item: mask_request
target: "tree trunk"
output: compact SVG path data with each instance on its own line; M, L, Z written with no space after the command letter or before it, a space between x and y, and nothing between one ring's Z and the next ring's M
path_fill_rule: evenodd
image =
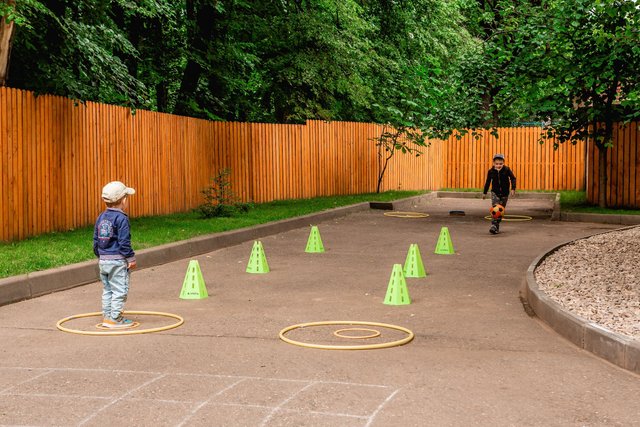
M159 112L168 112L168 88L166 83L164 80L156 84L156 107Z
M188 60L182 76L181 84L177 94L177 101L174 113L186 115L190 114L192 109L189 105L195 95L203 70L200 62L205 60L209 44L213 36L217 16L216 11L212 4L206 3L202 4L198 3L193 0L187 0L186 6L188 25L188 48L191 52L191 56Z
M194 60L189 59L183 73L180 87L177 94L176 106L174 112L176 114L188 115L192 112L189 102L195 94L202 70L201 66Z
M8 74L12 41L14 32L14 22L12 21L7 24L3 16L0 20L0 86L5 86L8 79ZM7 3L10 5L14 5L15 1L11 0Z
M600 208L606 208L607 206L606 192L608 183L607 174L607 146L603 146L598 148L598 152L599 172L598 183L599 195L598 204Z
M391 149L388 156L385 156L385 159L383 164L379 173L377 184L376 193L380 193L381 188L386 171L390 160L393 156L396 150L392 149ZM382 159L382 156L379 156L379 159ZM380 168L380 163L379 166Z

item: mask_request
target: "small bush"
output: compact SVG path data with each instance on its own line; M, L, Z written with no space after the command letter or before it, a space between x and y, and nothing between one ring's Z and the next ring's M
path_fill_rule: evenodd
M212 177L210 185L202 191L205 201L196 209L203 218L224 217L230 217L240 213L245 213L249 211L252 206L250 203L242 203L232 190L230 179L231 169L225 168Z

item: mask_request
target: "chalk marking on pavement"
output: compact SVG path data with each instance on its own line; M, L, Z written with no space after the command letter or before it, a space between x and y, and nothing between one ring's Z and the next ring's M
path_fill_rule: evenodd
M371 384L326 380L307 380L267 377L236 375L211 374L170 372L142 371L115 369L93 368L63 368L49 367L41 368L19 367L0 367L0 369L40 370L57 371L85 371L94 372L117 373L145 374L149 375L184 376L209 377L266 380L271 380L289 382L296 382L307 383L310 381L320 384L333 384L382 388L391 388L392 386L377 384Z
M108 408L112 406L123 399L127 396L141 389L166 376L166 373L155 377L148 381L133 389L131 389L102 407L81 421L77 425L78 427L84 425L96 416L101 412Z
M400 390L401 389L397 389L387 397L374 411L369 418L368 421L365 425L365 427L370 427L378 414L388 402L390 402Z
M177 427L183 427L195 414L215 397L216 397L235 387L237 385L247 380L242 378L221 390L211 396L205 401L196 406L191 412L191 413L187 415Z
M381 388L391 388L391 386L386 385L357 383L349 382L325 380L308 380L290 379L282 378L262 377L254 376L232 375L210 374L182 373L171 373L167 375L190 376L209 377L232 378L254 379L259 380L270 380L290 382L298 382L307 383L310 381L320 384L333 384L346 385L370 387Z
M313 381L308 384L290 395L290 396L283 401L277 406L265 417L260 425L262 427L266 426L271 419L282 407L301 393L317 383L317 382Z
M139 390L163 378L176 377L212 378L235 379L236 381L212 395L206 401L194 400L181 400L142 398L130 398L134 401L150 401L173 404L193 404L197 405L185 417L177 427L182 427L196 415L205 405L253 408L266 410L270 411L261 422L261 426L267 425L278 412L340 417L367 420L365 427L370 427L384 406L394 398L400 389L394 391L369 415L360 415L336 412L331 412L284 408L285 405L306 390L315 385L322 384L390 389L391 386L376 384L367 384L339 381L287 379L252 376L190 373L169 373L115 369L67 368L38 368L16 367L0 367L2 369L45 371L26 380L0 391L0 395L27 397L73 398L110 400L107 404L100 408L80 422L77 426L82 426L97 416L98 414ZM115 398L110 397L35 393L10 393L12 389L21 385L35 380L53 372L87 372L124 373L154 375L153 378ZM294 392L276 406L220 402L212 401L217 397L232 389L239 384L248 380L267 381L276 381L305 384L303 387Z
M96 372L119 373L136 373L154 375L161 375L165 373L161 372L141 371L127 370L115 369L93 368L70 368L48 367L42 368L20 367L16 367L6 366L4 367L0 367L0 369L30 370L38 370L61 371L87 371Z
M46 371L28 379L6 388L2 390L0 390L0 394L4 394L12 389L17 387L28 383L32 381L48 374L52 372L52 370L46 370Z
M61 398L88 399L101 400L109 400L114 398L111 396L107 397L103 396L86 396L82 395L62 394L33 393L6 393L5 396L28 397L38 397Z

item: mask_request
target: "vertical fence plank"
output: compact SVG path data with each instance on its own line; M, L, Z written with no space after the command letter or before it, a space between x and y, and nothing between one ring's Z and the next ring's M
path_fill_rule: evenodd
M632 184L632 194L636 193L635 194L634 201L631 206L637 209L640 208L640 130L638 126L638 122L634 122L630 124L630 138L634 141L635 149L632 153L635 152L635 177Z
M593 175L594 179L592 180L593 184L594 194L594 198L595 202L593 203L598 203L600 199L600 187L599 183L600 169L600 155L599 150L594 142L592 140L592 150L593 154L592 158L594 159L593 164Z
M620 136L617 139L621 145L617 148L622 155L622 156L618 165L618 178L620 185L618 200L618 204L625 207L630 205L629 200L629 190L630 186L629 180L631 169L629 155L631 146L631 142L629 138L628 127L619 125L617 128Z
M7 149L9 145L7 103L7 88L0 86L0 166L0 189L2 189L2 193L0 193L0 240L10 240L10 234L7 229L9 222L9 217L6 211L9 194L9 184L8 180L9 172L8 168Z

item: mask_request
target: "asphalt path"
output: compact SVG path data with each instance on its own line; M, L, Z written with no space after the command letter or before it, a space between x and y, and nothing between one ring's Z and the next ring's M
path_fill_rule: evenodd
M62 333L55 328L56 321L69 315L100 310L101 284L96 283L0 308L0 425L109 425L192 426L425 426L430 425L549 426L637 425L640 419L640 378L575 347L525 312L519 298L527 267L538 254L559 243L612 228L606 225L549 221L550 202L542 200L515 200L508 205L508 213L534 216L530 222L503 223L501 235L491 236L484 216L490 202L471 199L427 199L411 209L431 214L423 219L390 218L373 210L318 224L327 252L320 254L303 253L309 229L299 229L262 239L271 273L256 275L244 273L252 241L197 257L206 281L209 299L181 301L178 297L189 259L134 272L127 309L172 312L185 317L185 325L171 331L133 336L97 337ZM413 330L416 338L404 346L380 350L334 351L303 348L280 341L277 332L291 324L325 320L345 320L393 323ZM403 262L411 243L418 243L429 276L421 279L407 279L412 304L399 306L382 305L393 264ZM367 340L349 340L333 337L336 326L293 331L291 336L303 341L330 344L376 343L399 338L402 334L382 328L380 337ZM433 252L442 225L449 228L456 255L437 255ZM165 325L172 320L138 315L142 328ZM67 326L94 331L98 318L70 322ZM465 210L465 217L450 217L449 210Z

